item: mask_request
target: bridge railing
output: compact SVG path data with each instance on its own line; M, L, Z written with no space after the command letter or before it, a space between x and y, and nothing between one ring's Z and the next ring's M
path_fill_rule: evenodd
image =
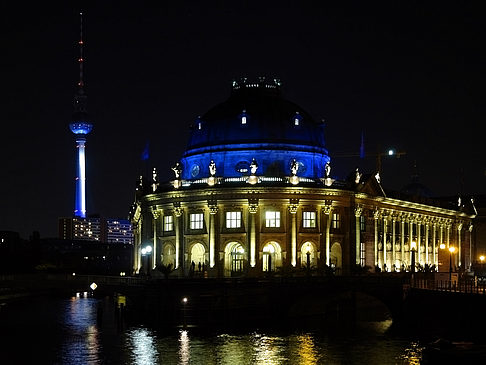
M473 279L455 280L437 280L417 279L412 282L411 286L418 289L444 291L453 292L469 293L474 294L486 294L486 283L477 281Z

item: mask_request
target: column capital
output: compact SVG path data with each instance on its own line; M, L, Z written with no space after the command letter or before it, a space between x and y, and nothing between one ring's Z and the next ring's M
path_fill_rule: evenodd
M322 212L327 215L331 215L330 214L332 210L332 206L330 205L324 205L322 208Z
M180 205L180 203L174 203L174 215L177 217L181 217L183 213L183 209Z
M355 216L356 217L358 218L359 217L362 215L363 210L362 206L358 205L357 205L354 210Z
M209 210L209 212L212 216L213 215L217 214L218 210L218 206L213 204L212 204L208 206Z
M288 206L288 209L291 214L296 214L298 210L298 204L292 204Z

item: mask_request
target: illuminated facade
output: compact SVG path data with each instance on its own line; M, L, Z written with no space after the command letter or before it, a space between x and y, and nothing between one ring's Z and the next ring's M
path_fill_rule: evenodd
M429 199L387 191L382 187L379 174L363 174L357 170L345 181L334 180L331 173L331 160L325 147L323 124L315 121L305 110L281 97L279 80L261 79L254 83L242 80L233 83L232 93L226 101L214 107L194 122L186 151L174 167L175 180L163 184L157 181L155 172L151 182L141 178L137 190L137 197L130 213L134 234L134 274L161 264L173 264L179 276L191 275L200 270L212 277L257 276L273 273L283 275L309 267L318 270L334 269L336 273L346 274L366 265L385 271L403 271L415 266L435 265L441 270L448 270L449 252L440 246L458 248L452 259L456 267L468 270L471 265L473 208L470 201L451 205L450 201Z

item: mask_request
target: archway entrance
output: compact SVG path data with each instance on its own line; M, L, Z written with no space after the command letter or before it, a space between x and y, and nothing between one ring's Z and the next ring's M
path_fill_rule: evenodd
M263 248L263 268L262 268L264 272L276 271L277 268L281 267L282 263L281 256L281 249L279 244L275 241L271 241L266 244Z
M301 267L315 267L316 265L316 252L315 245L311 242L307 241L302 245L301 250Z
M194 271L195 270L199 270L199 263L201 266L206 263L205 262L205 249L204 245L200 243L197 243L192 246L191 251L191 257L190 259L191 265L193 261L195 265Z
M336 242L331 246L330 259L330 264L335 270L336 274L341 274L342 266L342 249L340 244Z
M166 266L170 264L172 264L172 268L175 268L176 257L175 256L175 249L173 245L171 244L165 244L163 248L162 263Z
M240 276L243 274L244 266L245 252L243 246L238 242L231 242L226 245L225 251L224 270L224 277L231 277Z

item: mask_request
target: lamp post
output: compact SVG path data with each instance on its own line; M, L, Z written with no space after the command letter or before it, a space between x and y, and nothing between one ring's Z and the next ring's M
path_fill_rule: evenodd
M146 266L145 273L148 274L150 273L149 262L151 260L147 260L152 251L152 246L148 245L141 249L141 251L142 257L146 259L142 260L146 262L143 263L143 266Z
M449 280L451 286L452 274L452 256L455 251L455 247L451 246L449 248L450 255L450 259L449 276Z
M417 242L413 241L411 243L411 249L412 253L411 258L411 272L414 273L415 271L415 259L416 243Z
M411 272L412 272L411 276L412 282L412 286L415 286L414 274L415 272L415 253L416 243L417 242L413 241L411 243L411 252L412 250L411 257Z

